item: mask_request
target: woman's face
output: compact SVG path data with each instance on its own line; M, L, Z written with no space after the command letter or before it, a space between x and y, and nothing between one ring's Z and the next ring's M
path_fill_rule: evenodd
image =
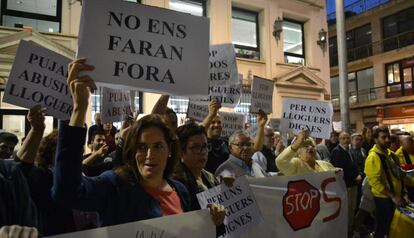
M302 160L306 162L313 161L316 159L316 151L314 146L306 146L308 147L304 147L300 148L299 155Z
M365 134L366 138L366 139L371 140L372 138L372 130L370 129L369 128L366 132L366 136Z
M190 137L187 142L187 146L186 147L184 152L183 150L182 159L183 163L191 170L198 170L200 171L205 167L208 157L207 137L203 134L198 134L200 135L195 135Z
M170 151L169 146L166 141L163 132L159 128L155 127L151 127L142 130L141 134L139 135L137 149L135 156L135 158L138 170L144 180L155 178L162 178L169 157Z

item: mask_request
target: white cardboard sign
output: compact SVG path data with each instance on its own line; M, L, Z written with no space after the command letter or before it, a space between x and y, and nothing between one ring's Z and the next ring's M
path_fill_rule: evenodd
M187 118L190 118L195 120L199 122L201 122L207 117L208 113L208 105L205 104L200 102L195 102L191 100L189 100L187 112Z
M244 114L234 113L223 112L219 112L219 115L221 119L222 128L222 132L221 136L226 137L230 137L234 132L238 131L242 131L244 128L245 119L245 115Z
M199 102L202 104L208 105L208 102L212 101L215 98L220 101L222 106L232 108L236 107L240 100L242 91L242 86L241 82L239 83L228 85L223 85L209 86L209 93L208 97L200 97L192 98L189 100Z
M213 238L216 234L216 228L211 218L210 212L206 209L181 214L140 221L105 227L78 232L63 234L64 235L51 236L48 238L174 238L178 237L183 238L191 238L195 237L206 238Z
M280 126L280 118L270 118L269 121L268 125L274 130L278 131Z
M208 95L209 70L208 65L209 39L209 18L193 16L188 14L151 6L118 0L89 0L83 2L79 35L78 56L87 58L87 63L95 66L95 70L88 73L94 80L103 84L111 84L111 87L138 88L142 91L158 92L176 95Z
M252 83L251 104L251 113L256 113L260 110L259 109L263 110L266 114L268 114L272 113L272 101L273 95L274 83L273 81L254 76Z
M68 74L68 65L72 60L59 54L30 42L21 40L17 50L16 57L11 70L4 94L3 101L9 103L26 108L30 108L38 104L47 108L47 114L56 118L64 120L69 119L73 108L71 94L66 82Z
M280 125L280 130L282 134L286 134L287 132L291 132L295 134L299 133L302 130L306 130L310 131L312 137L318 138L329 139L331 131L332 125L333 108L331 102L326 102L322 101L301 99L291 98L285 98L283 101L283 108L281 120Z
M235 84L239 82L235 52L234 48L232 44L219 44L217 45L210 45L209 57L210 79L210 86L217 85L226 85Z
M301 238L347 238L347 190L341 173L329 172L323 173L312 173L294 176L278 176L255 179L256 178L248 178L249 182L263 216L263 221L254 229L246 231L241 237L280 238L290 237Z
M128 116L133 114L131 95L130 91L114 89L103 87L102 94L102 111L101 115L103 123L110 123L115 122L124 121Z
M206 208L209 203L217 203L223 205L225 208L225 212L226 216L224 222L226 232L224 236L229 238L238 237L246 231L257 225L263 220L255 198L245 176L243 176L236 179L232 187L228 187L223 184L212 188L204 192L197 194L197 196L199 203L202 208Z

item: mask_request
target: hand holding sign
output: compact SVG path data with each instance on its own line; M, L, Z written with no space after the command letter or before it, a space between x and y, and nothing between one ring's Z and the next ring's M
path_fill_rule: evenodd
M258 121L259 127L260 127L264 128L268 120L268 118L266 114L263 110L260 109L258 115Z
M212 217L212 219L215 225L219 225L223 224L225 217L225 209L223 205L212 203L213 204L209 204L206 206L210 209L209 210Z
M70 121L70 126L75 126L82 127L85 122L86 110L87 112L89 98L91 92L94 92L97 88L93 79L86 75L84 76L79 76L79 73L84 70L87 71L91 71L95 68L93 66L86 64L86 59L78 59L69 64L69 72L67 82L71 92L73 101L73 110Z
M34 131L35 130L43 131L45 128L45 116L46 108L42 108L41 105L36 105L30 109L28 115L27 114L27 119Z
M293 143L291 148L296 151L299 149L309 136L309 131L306 131L302 130L296 137L294 143Z
M221 107L221 104L219 100L215 98L216 99L214 99L210 102L209 103L208 107L209 115L211 115L216 116L218 112Z

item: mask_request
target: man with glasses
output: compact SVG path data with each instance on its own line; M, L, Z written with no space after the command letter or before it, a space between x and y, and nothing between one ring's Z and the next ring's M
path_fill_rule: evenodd
M241 131L237 131L229 137L229 146L230 154L228 159L223 164L219 166L215 173L216 176L229 177L237 177L241 176L246 175L250 177L263 177L267 176L266 172L262 168L257 162L252 159L252 156L254 152L253 148L254 144L251 139L246 133Z
M276 166L275 161L276 156L274 151L272 149L275 140L274 135L272 128L268 127L266 127L264 131L264 142L262 150L255 153L252 157L252 159L258 163L261 167L262 169L268 173L275 173L279 171Z

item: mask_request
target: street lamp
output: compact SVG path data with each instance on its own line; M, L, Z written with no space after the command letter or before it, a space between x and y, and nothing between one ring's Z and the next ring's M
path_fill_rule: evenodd
M322 49L324 49L326 45L327 41L327 32L323 29L321 29L318 34L318 38L317 43L321 48Z
M273 34L274 38L278 41L280 39L280 35L283 30L283 20L279 17L274 21L273 28Z

